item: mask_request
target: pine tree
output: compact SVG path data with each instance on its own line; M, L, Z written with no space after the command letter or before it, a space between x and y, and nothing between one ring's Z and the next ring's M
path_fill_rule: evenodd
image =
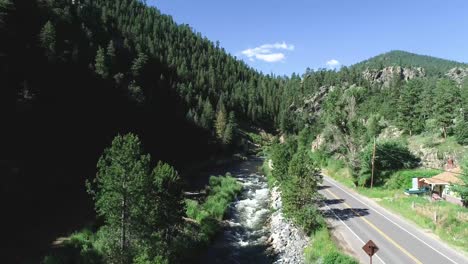
M308 151L304 148L302 148L293 156L289 164L288 171L288 176L281 186L283 204L283 208L285 215L292 217L295 222L303 227L307 233L315 229L320 224L319 220L314 218L313 215L308 214L310 209L314 207L315 200L319 195L317 191L319 185L322 181L322 177L318 168L314 161L310 157Z
M134 77L139 77L142 73L146 64L148 63L148 57L145 53L141 52L138 55L138 57L134 59L133 64L132 62L131 70Z
M4 22L3 18L7 13L8 9L10 9L12 5L10 1L11 0L0 0L0 30L3 26Z
M449 129L458 113L460 98L459 94L459 90L454 82L450 80L446 79L442 79L437 82L435 93L436 100L435 100L433 109L434 113L434 117L437 123L442 130L444 138L447 138L448 132L449 134Z
M145 250L146 258L156 260L161 258L166 259L175 259L179 256L172 255L178 253L174 248L174 242L176 242L178 233L181 228L183 217L185 213L185 206L182 188L181 179L178 173L173 167L166 163L159 161L157 165L150 174L150 183L146 192L145 200L141 200L139 213L140 212L142 239L147 242L148 248ZM157 261L149 263L162 263Z
M229 114L229 118L222 138L222 142L226 145L227 145L231 144L234 139L234 133L236 129L236 126L235 115L233 111L232 110Z
M149 155L143 154L141 143L138 137L132 134L128 134L123 136L118 135L114 139L110 147L106 149L97 164L98 172L93 184L88 183L88 192L93 196L97 213L104 218L106 227L113 232L119 234L119 247L113 247L119 251L111 253L124 263L128 262L133 240L138 238L142 211L140 205L145 202L146 190L148 189L149 179L149 169L150 159Z
M55 28L51 21L48 21L43 27L39 35L40 43L42 48L45 49L46 55L50 61L54 59L56 54L56 33Z
M227 124L228 124L228 119L227 115L226 110L223 103L221 102L218 104L215 123L215 131L218 138L218 139L223 140Z
M95 61L95 72L103 78L105 78L104 79L108 77L108 69L106 61L106 56L103 48L99 47L96 54Z
M423 124L423 120L419 113L418 107L421 107L420 101L420 96L423 92L423 82L418 79L414 79L406 83L401 90L400 97L398 101L398 116L397 114L398 121L401 127L411 135L415 132L419 132L422 128Z
M462 110L462 114L465 121L468 121L468 78L466 78L463 83L461 87L460 94L461 106Z
M211 130L214 116L214 113L213 108L209 100L210 99L206 99L203 105L202 113L200 118L200 122L202 127L208 130Z
M107 61L106 65L108 66L110 70L108 71L112 71L115 70L116 58L116 52L114 44L112 40L111 40L108 45L106 51L106 57Z
M151 174L152 186L151 190L152 194L150 197L152 197L156 200L151 204L152 208L148 208L151 213L151 217L146 216L145 218L152 219L154 227L158 227L159 230L166 230L170 229L173 231L181 221L184 214L184 199L183 197L181 179L177 171L169 164L159 161L157 165L153 170Z

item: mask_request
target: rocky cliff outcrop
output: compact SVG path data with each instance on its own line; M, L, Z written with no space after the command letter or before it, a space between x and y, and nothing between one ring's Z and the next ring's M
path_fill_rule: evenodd
M425 70L421 67L411 68L407 68L399 66L390 66L379 70L377 69L366 69L363 73L363 77L371 83L374 84L382 84L383 87L388 87L394 78L400 78L400 80L408 81L409 80L426 76Z
M460 84L464 81L467 76L468 78L468 68L456 67L451 69L445 74L448 78L449 78Z
M309 122L312 122L316 116L320 115L320 111L322 106L322 104L326 97L329 92L336 88L333 86L321 86L316 93L311 96L304 99L302 105L298 106L292 105L289 107L291 111L308 119Z

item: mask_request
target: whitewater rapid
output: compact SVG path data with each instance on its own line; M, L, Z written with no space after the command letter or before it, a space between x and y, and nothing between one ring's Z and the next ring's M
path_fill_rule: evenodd
M282 210L281 193L278 187L273 187L270 192L266 177L259 172L259 168L264 160L260 158L252 158L247 161L241 162L229 171L243 186L243 191L230 206L223 224L222 230L199 263L243 263L262 264L266 263L285 264L299 264L304 262L303 252L309 241L307 237L288 220L283 217Z
M250 160L243 162L235 169L230 171L232 175L243 185L243 191L229 207L226 219L223 222L223 226L222 231L209 249L205 261L212 263L272 263L274 259L274 255L271 248L269 248L269 218L271 214L270 205L270 194L266 178L258 172L258 168L262 163L262 159L255 158Z

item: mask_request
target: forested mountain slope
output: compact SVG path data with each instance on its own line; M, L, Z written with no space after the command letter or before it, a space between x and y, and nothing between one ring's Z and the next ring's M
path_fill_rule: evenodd
M378 138L383 142L391 140L389 148L407 148L412 136L418 136L428 142L414 148L414 154L423 157L422 148L433 148L448 142L455 142L447 150L434 154L444 159L455 156L457 163L461 163L459 149L468 144L468 81L465 74L466 68L465 64L398 51L387 53L348 68L344 67L336 72L327 72L327 81L309 83L308 79L312 79L325 72L312 72L304 77L300 99L289 107L291 126L282 128L286 133L295 134L300 131L299 135L312 149L327 157L333 157L342 161L349 167L356 182L360 179L360 184L367 184L370 176L367 155L374 138ZM400 156L398 162L403 162L407 156ZM431 161L419 160L426 164ZM389 160L391 165L396 160ZM411 166L418 166L417 162Z
M181 169L197 161L204 161L231 148L236 139L236 127L243 123L273 127L279 109L284 80L260 74L228 54L220 47L184 25L178 25L169 17L139 1L133 0L111 1L64 0L14 1L1 1L0 18L0 54L1 110L5 117L2 121L0 167L3 180L0 199L7 202L5 219L12 232L7 234L3 248L21 251L26 248L40 250L44 245L38 246L37 242L48 243L59 234L70 232L93 218L92 206L84 189L84 180L96 174L96 163L103 150L118 133L134 132L140 136L147 151L157 160L165 160Z

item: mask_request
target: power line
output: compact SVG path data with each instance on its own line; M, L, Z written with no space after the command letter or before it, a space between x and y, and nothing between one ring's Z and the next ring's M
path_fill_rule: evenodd
M393 150L393 152L398 152L398 153L407 155L408 153L403 152L399 150ZM426 160L422 160L420 161L431 162L427 160ZM437 168L436 168L432 168L434 169L441 170Z
M453 174L466 175L463 173L457 172L445 170L443 169L430 167L422 165L420 166L428 169L439 170L439 171L453 173ZM404 164L406 162L404 162L397 158L392 155L391 155L383 150L377 146L377 150L378 148L382 153L387 155L389 157L395 160L396 161L400 162ZM398 153L405 154L401 152L400 152Z

